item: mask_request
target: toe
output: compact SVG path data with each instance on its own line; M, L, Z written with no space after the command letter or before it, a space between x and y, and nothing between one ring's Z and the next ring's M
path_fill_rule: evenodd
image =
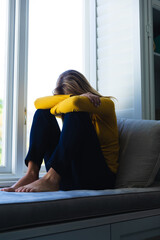
M9 188L5 191L11 192L15 192L15 189L13 188Z
M10 192L15 192L15 189L13 188L4 188L2 189L1 190L1 191Z
M32 189L28 188L27 187L26 192L30 192L30 190Z
M21 192L23 188L24 187L20 187L15 190L17 192Z
M27 192L27 188L25 187L20 191L23 192Z
M28 191L31 192L36 192L36 189L34 188L32 188Z

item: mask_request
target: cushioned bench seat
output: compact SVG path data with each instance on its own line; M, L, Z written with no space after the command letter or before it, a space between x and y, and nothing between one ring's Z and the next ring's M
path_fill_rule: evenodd
M0 192L0 230L1 232L9 230L25 228L26 227L43 226L47 224L61 223L65 222L91 218L96 217L100 217L118 214L141 211L160 208L160 187L154 187L150 188L135 188L95 191L87 190L59 192L35 193L14 193Z
M34 193L14 193L0 192L0 232L19 229L30 228L37 226L44 226L50 224L69 222L85 219L98 218L105 216L111 216L119 214L124 214L128 213L141 212L148 210L160 209L160 121L139 120L127 119L119 119L118 123L120 147L119 160L119 167L116 184L116 189L112 190L97 191L85 190L77 191ZM153 187L154 183L158 183L158 187Z

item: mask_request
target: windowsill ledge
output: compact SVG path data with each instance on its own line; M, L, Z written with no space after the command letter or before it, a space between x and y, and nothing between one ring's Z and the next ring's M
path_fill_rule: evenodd
M22 176L17 176L13 174L6 173L4 174L0 174L0 188L7 187L9 187L16 183L21 177L24 177ZM40 173L39 178L40 176L40 178L44 176L44 173Z

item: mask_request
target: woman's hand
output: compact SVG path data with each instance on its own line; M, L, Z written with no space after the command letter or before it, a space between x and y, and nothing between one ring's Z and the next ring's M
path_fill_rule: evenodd
M93 104L96 108L97 107L101 104L100 97L96 95L92 94L94 93L88 92L83 94L79 95L81 96L84 96L88 98L89 98L89 99Z

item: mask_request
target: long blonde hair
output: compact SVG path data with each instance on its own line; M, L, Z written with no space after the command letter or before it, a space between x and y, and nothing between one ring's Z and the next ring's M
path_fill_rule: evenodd
M64 72L59 76L59 77L56 84L56 87L53 92L54 95L61 95L65 94L65 95L69 94L76 95L80 95L85 93L90 92L100 97L102 97L102 95L97 92L90 84L84 75L79 72L75 70L68 70Z

